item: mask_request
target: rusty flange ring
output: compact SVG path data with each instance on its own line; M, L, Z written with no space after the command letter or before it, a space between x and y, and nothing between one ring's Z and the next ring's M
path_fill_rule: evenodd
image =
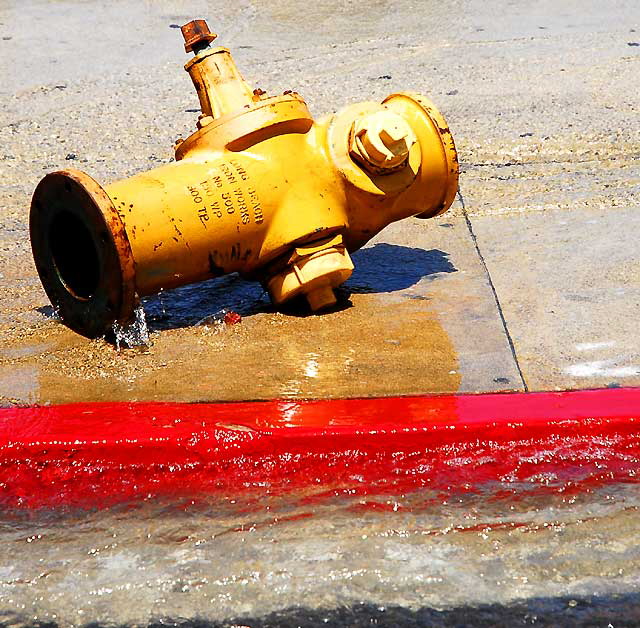
M122 221L109 197L99 184L83 172L69 169L48 174L38 185L33 195L30 213L30 233L32 249L37 269L45 291L67 325L79 333L91 338L103 335L114 322L126 323L131 320L137 300L135 289L135 265L130 245Z

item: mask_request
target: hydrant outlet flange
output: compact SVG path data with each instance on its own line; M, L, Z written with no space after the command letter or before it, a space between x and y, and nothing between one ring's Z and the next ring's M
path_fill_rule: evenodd
M30 213L30 234L35 263L47 295L69 327L88 337L99 337L115 322L129 320L137 302L135 290L135 263L125 227L112 201L101 186L88 175L80 171L71 169L47 174L38 185L33 195Z

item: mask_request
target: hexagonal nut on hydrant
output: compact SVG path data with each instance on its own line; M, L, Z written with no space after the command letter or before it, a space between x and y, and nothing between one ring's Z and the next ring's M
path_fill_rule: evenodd
M417 141L416 135L406 121L401 116L390 111L379 111L365 115L355 122L353 126L350 140L350 155L365 168L374 172L379 172L387 170L392 171L396 170L406 162L412 147Z

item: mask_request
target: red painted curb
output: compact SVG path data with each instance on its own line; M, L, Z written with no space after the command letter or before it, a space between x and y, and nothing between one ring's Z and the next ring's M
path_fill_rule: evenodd
M67 505L93 507L129 499L167 495L189 496L204 492L278 491L317 486L319 490L351 487L361 492L396 494L427 486L438 490L471 490L480 484L499 483L501 488L544 485L552 490L587 487L608 482L636 482L640 469L640 389L629 388L563 392L425 396L366 399L189 404L179 403L96 403L0 409L0 505L11 509Z

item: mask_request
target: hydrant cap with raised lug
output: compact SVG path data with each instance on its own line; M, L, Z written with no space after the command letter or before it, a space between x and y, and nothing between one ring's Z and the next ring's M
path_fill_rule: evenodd
M377 111L363 117L354 125L351 149L359 158L378 168L394 168L406 160L412 147L417 141L416 136L406 121L400 116L390 111Z
M36 267L48 296L67 326L89 337L101 336L116 322L123 326L132 320L140 297L233 272L261 282L277 305L301 295L315 312L336 303L335 288L349 278L354 267L350 255L392 222L413 216L432 217L448 209L457 190L458 168L455 146L446 122L430 101L418 94L399 91L381 102L356 103L327 118L314 121L302 97L289 90L275 97L255 90L244 80L227 48L209 46L214 37L203 20L195 20L182 27L186 50L195 53L185 66L196 89L202 110L195 132L175 146L175 161L102 187L83 171L67 170L47 174L34 191L30 217L30 235Z

